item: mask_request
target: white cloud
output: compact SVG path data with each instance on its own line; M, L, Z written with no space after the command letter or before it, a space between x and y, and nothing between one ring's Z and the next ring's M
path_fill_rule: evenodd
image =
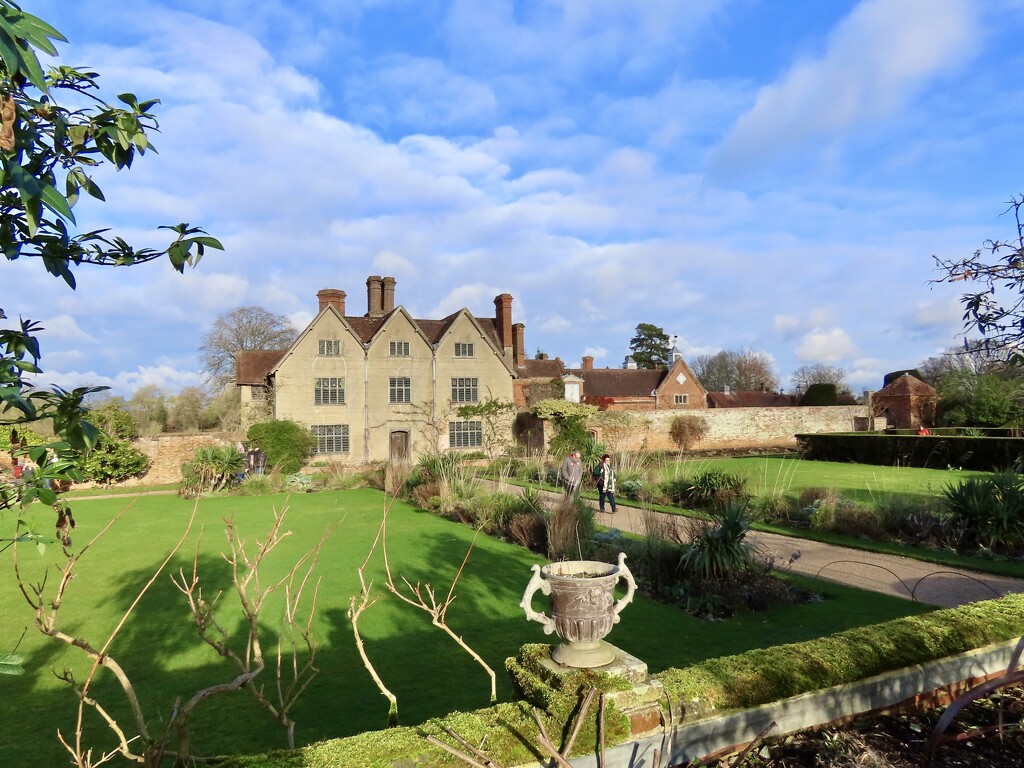
M847 332L840 328L818 328L804 335L795 351L799 360L829 363L836 363L856 353L857 347Z
M43 343L54 341L69 343L92 341L93 337L82 329L75 318L67 314L62 314L44 319L42 323L44 330L40 333Z
M833 31L821 57L799 59L779 81L762 87L752 108L742 116L717 151L716 165L733 173L748 165L760 166L777 155L804 154L845 137L853 129L881 119L904 107L926 83L959 67L975 53L979 38L976 16L980 9L969 0L863 0Z

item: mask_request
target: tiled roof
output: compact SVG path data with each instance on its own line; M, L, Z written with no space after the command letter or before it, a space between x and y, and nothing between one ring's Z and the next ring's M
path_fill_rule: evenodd
M566 373L563 362L559 357L552 359L527 359L524 361L523 374L525 378L557 378Z
M650 397L652 392L659 386L666 373L664 369L592 369L567 369L566 372L574 374L584 380L583 394L588 397Z
M767 391L757 390L753 391L708 392L709 406L721 408L754 407L777 407L796 406L796 400L793 396Z
M876 392L873 396L910 396L934 398L939 396L937 391L931 386L910 374L905 374L898 377L887 386Z
M236 354L236 385L262 385L266 383L266 377L276 366L285 355L288 350L246 350Z

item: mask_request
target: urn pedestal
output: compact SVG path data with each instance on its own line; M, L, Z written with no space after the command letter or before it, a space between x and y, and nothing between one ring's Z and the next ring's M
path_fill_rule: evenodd
M541 623L546 634L555 633L566 642L556 647L551 654L554 661L565 666L581 668L593 668L608 665L616 659L616 650L602 640L619 620L619 613L632 599L637 585L625 563L625 554L620 552L617 565L596 561L565 561L542 566L534 565L532 578L527 586L520 604L528 619ZM550 596L551 616L532 610L532 598L538 590ZM614 598L614 590L620 578L626 581L627 589L625 594L617 603Z

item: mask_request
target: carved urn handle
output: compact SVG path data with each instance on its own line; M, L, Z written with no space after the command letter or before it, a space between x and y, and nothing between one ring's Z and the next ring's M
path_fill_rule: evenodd
M613 609L613 623L618 623L620 619L619 614L627 604L631 602L636 589L636 583L631 572L625 564L626 554L620 551L618 559L619 576L626 581L627 586L627 590L625 594L615 605Z
M534 611L532 607L532 600L535 593L538 589L545 595L549 595L551 590L550 583L541 576L541 565L533 564L532 569L533 574L526 588L520 606L525 612L527 619L531 621L536 621L542 624L545 635L552 634L555 630L555 620L545 614Z

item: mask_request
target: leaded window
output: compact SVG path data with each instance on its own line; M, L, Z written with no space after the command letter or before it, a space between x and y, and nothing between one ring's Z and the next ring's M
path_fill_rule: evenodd
M314 405L338 405L345 404L345 378L328 377L315 379L314 400Z
M451 378L451 399L453 403L473 403L478 402L478 378Z
M315 454L349 453L350 449L348 423L338 425L312 425L311 430L317 440L317 444L314 450Z
M411 377L389 377L389 403L411 403Z
M463 422L449 422L449 446L452 448L478 448L483 446L482 421L465 421Z

